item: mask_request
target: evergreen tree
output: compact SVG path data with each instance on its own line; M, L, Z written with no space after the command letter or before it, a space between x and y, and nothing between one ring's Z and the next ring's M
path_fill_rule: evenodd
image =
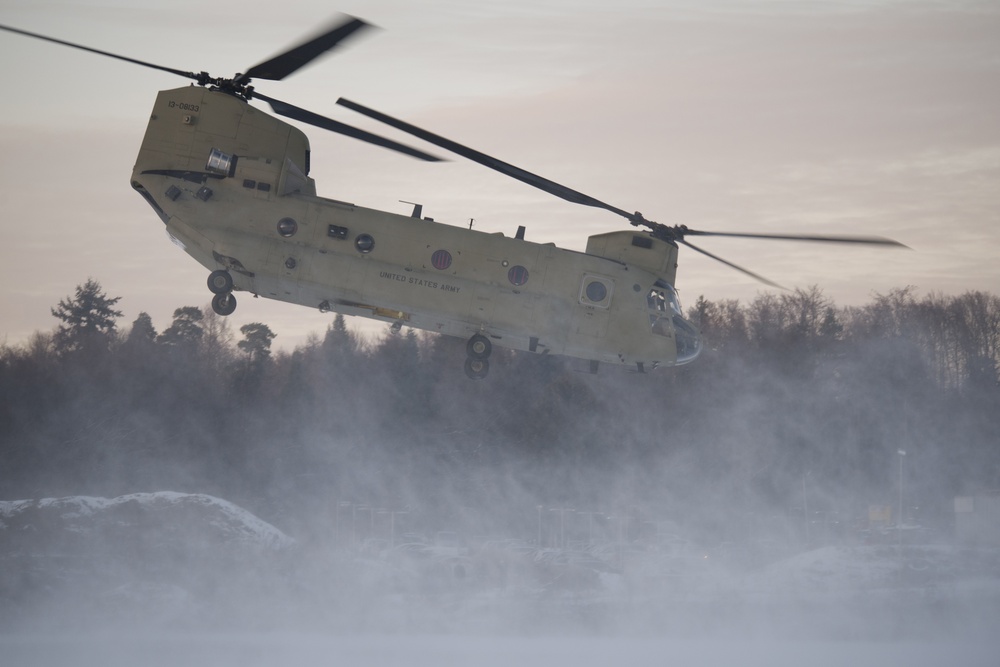
M197 307L187 306L174 310L174 319L172 325L159 336L158 341L169 346L195 348L202 338L204 332L200 324L203 319L203 312Z
M141 312L134 321L127 335L125 343L131 347L146 347L155 343L157 337L157 333L153 325L152 320L148 313Z
M56 330L53 341L58 354L67 354L78 352L92 352L107 351L116 331L116 321L123 313L113 308L121 297L108 297L98 282L89 278L83 285L77 285L74 298L61 300L57 306L51 309L52 315L64 322Z
M344 315L338 312L332 325L328 327L322 343L322 347L328 359L335 364L344 362L357 355L360 350L360 345L354 333L348 329Z
M245 337L237 343L238 348L247 353L250 365L256 365L265 362L270 358L270 350L271 342L276 336L266 324L254 322L243 326L239 329Z
M829 341L838 340L843 332L844 328L837 316L835 309L830 305L825 311L822 323L820 325L819 332L820 336Z

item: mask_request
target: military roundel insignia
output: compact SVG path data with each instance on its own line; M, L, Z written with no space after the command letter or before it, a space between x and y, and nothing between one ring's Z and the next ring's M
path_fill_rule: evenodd
M444 270L450 268L452 261L452 255L446 250L441 249L433 253L431 260L433 267L439 270Z
M528 271L524 266L512 266L508 272L508 278L511 283L516 286L524 285L528 280Z

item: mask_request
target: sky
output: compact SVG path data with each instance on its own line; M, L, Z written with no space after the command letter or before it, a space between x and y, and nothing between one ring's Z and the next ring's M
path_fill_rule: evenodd
M899 286L952 295L971 290L1000 290L1000 2L685 0L493 0L344 0L335 4L304 0L280 7L257 0L73 0L62 2L0 0L0 23L174 68L230 76L284 50L337 20L340 11L377 25L283 82L258 82L260 92L441 155L440 151L334 104L343 95L657 222L713 231L880 235L899 240L910 250L729 239L700 239L699 246L791 289L818 286L838 305L860 305ZM156 91L187 85L187 79L9 33L0 33L0 216L0 343L18 345L58 324L49 310L90 277L119 301L123 329L145 310L161 332L177 307L208 306L207 271L168 240L158 218L128 183ZM588 235L628 228L624 219L605 211L574 205L460 158L431 165L305 125L312 147L312 174L320 195L407 215L414 201L440 222L511 234L526 225L528 239L583 251ZM685 306L697 298L749 300L775 289L684 248L676 283ZM230 321L234 331L247 322L266 322L278 336L273 345L289 350L324 332L333 316L293 305L244 297ZM350 320L364 335L379 336L387 325Z

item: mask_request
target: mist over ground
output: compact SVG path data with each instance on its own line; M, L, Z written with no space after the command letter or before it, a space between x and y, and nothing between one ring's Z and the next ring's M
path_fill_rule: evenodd
M292 654L304 665L336 658L359 664L485 664L683 660L711 664L942 664L992 664L1000 615L1000 547L995 516L977 524L1000 490L1000 297L975 291L955 298L898 289L859 308L838 308L817 289L761 296L749 303L697 301L688 312L706 334L706 351L693 365L641 374L605 367L594 376L566 360L494 350L490 378L476 383L463 375L464 341L403 332L363 342L338 318L324 335L288 354L272 354L266 324L234 332L208 309L183 306L160 332L147 316L119 329L112 298L90 280L54 309L60 327L24 346L0 349L0 648L23 664L136 664L271 664Z

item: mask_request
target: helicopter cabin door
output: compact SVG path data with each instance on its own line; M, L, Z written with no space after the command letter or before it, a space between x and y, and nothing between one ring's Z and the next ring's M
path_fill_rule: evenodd
M574 315L573 328L575 334L589 338L600 339L606 335L610 316L610 307L614 294L615 282L610 278L590 273L586 273L581 279L577 302Z
M297 210L289 210L287 215L277 220L274 228L277 232L274 239L269 245L267 259L267 275L275 281L270 290L278 299L295 302L300 294L299 283L304 279L312 277L310 273L315 253L312 247L317 226L315 210L301 208Z

